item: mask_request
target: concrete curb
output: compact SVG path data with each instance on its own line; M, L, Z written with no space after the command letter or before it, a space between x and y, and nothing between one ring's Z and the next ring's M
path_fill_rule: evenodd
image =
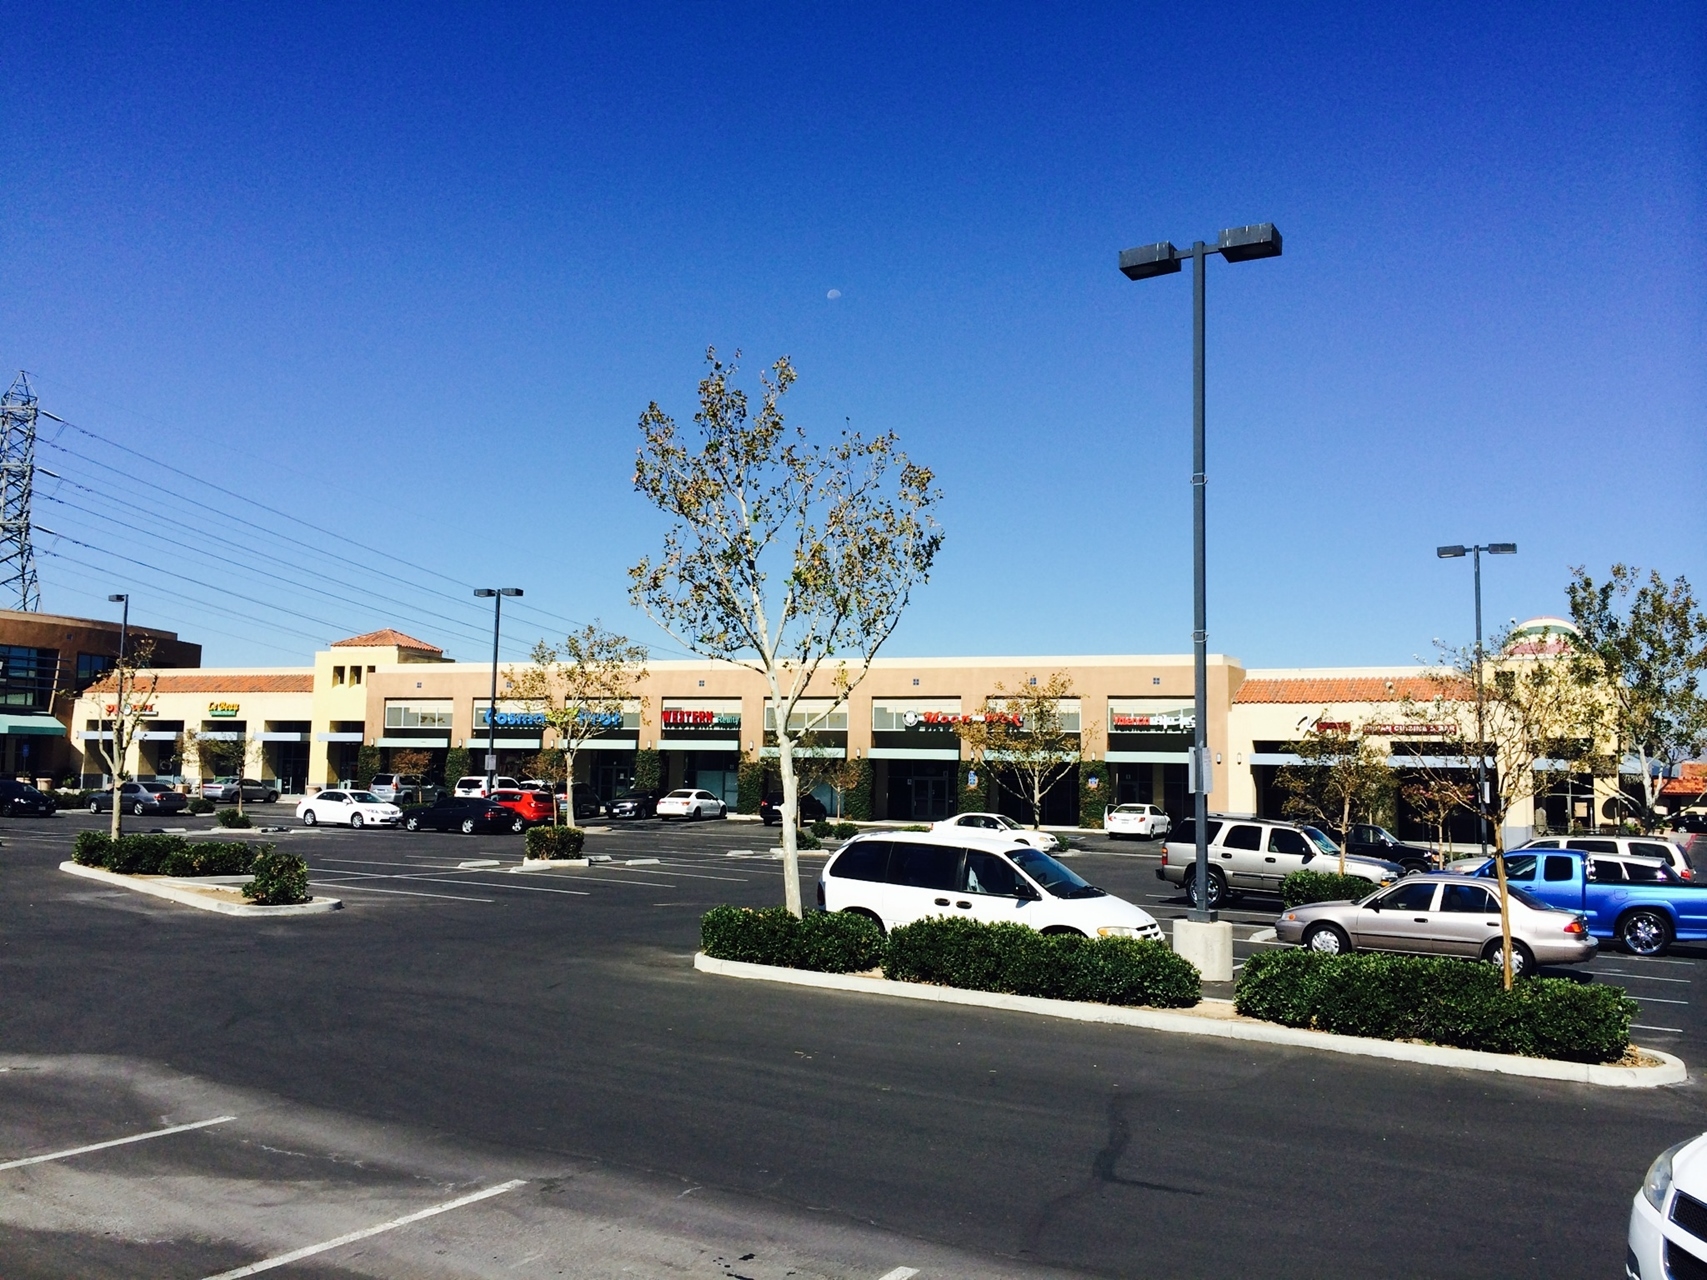
M63 872L167 900L184 905L225 915L248 917L270 917L325 913L341 909L343 905L341 900L330 898L315 898L306 903L290 905L257 905L233 901L222 901L158 879L123 875L100 868L88 867L68 861L60 864L59 869ZM204 884L219 877L190 882Z
M713 959L701 952L694 955L694 968L705 973L818 988L1015 1011L1086 1022L1109 1023L1159 1031L1281 1045L1445 1067L1624 1088L1639 1088L1686 1083L1689 1074L1682 1059L1650 1048L1643 1051L1662 1060L1660 1067L1640 1068L1575 1063L1445 1047L1377 1040L1281 1026L1257 1021L1166 1010L1135 1008L972 991L844 974L832 974Z

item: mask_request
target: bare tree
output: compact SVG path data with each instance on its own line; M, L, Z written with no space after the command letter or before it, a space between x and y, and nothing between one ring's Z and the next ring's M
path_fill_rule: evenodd
M809 689L830 701L804 728L818 729L866 675L872 660L898 624L916 586L926 581L943 538L932 516L939 497L932 472L909 461L892 431L868 440L850 429L826 445L785 423L779 404L797 375L787 356L776 361L762 378L763 392L755 414L745 393L731 384L737 370L707 350L708 372L698 385L698 448L684 444L675 422L653 402L642 415L634 487L673 520L658 559L644 558L630 570L632 600L693 653L747 667L765 677L774 709L783 801L782 838L786 905L800 915L794 711Z
M1276 775L1277 784L1287 793L1282 808L1287 816L1339 830L1339 874L1345 875L1345 846L1353 819L1373 820L1391 801L1395 788L1394 771L1387 765L1386 753L1365 736L1354 736L1350 727L1341 728L1330 725L1325 708L1321 717L1294 746L1303 763L1283 766Z
M243 779L254 753L255 741L247 731L216 731L196 733L195 738L198 759L203 765L212 767L218 773L229 771L236 779L236 807L240 815L244 810Z
M1473 812L1476 800L1476 789L1473 781L1441 771L1425 769L1415 774L1415 780L1406 782L1401 789L1407 803L1422 816L1435 836L1435 851L1441 859L1441 865L1445 865L1446 834L1452 817L1462 812Z
M151 669L153 646L151 638L142 637L134 646L90 692L101 698L112 697L102 706L101 735L92 739L112 781L112 807L109 835L116 841L122 832L121 785L130 775L128 760L142 723L154 714L154 699L158 686L159 674Z
M967 744L975 761L1017 780L1030 801L1034 828L1041 826L1044 796L1080 762L1082 745L1079 730L1066 728L1062 703L1075 695L1069 674L1059 670L1042 682L1029 675L1011 691L999 682L983 702L981 710L955 724L957 735Z

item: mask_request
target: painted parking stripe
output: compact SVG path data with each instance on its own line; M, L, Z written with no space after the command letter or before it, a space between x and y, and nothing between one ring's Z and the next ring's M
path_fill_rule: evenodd
M452 895L415 891L382 888L354 883L347 873L332 873L346 878L331 880L322 879L309 881L311 885L323 888L336 888L342 891L355 891L394 895L411 896L448 900L470 901L479 903L492 904L497 900L472 897L464 895Z
M919 1274L918 1269L903 1266L895 1268L877 1280L909 1280Z
M1655 975L1640 974L1618 971L1600 969L1590 971L1597 976L1613 976L1633 978L1648 981L1657 981L1687 985L1691 985L1691 980L1671 978Z
M125 1145L220 1124L235 1120L236 1116L226 1115L206 1120L173 1126L157 1130L87 1145L38 1156L23 1158L0 1163L0 1170L8 1170L66 1158L86 1153Z
M1630 1023L1631 1029L1646 1030L1652 1030L1662 1032L1669 1032L1681 1034L1683 1029L1679 1028L1668 1027Z
M207 1280L233 1280L276 1268L366 1238L399 1228L421 1220L508 1192L526 1184L526 1180L513 1180L370 1227L361 1229L332 1239L208 1277Z
M1672 1005L1686 1006L1691 1002L1683 1000L1666 999L1653 997L1630 996L1640 1002L1655 1003L1664 1003Z

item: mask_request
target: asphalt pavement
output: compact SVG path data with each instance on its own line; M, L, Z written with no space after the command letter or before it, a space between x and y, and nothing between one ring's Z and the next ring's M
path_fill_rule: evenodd
M1267 1275L1617 1276L1630 1198L1654 1153L1704 1128L1699 1085L1627 1092L1496 1076L712 977L691 970L699 913L713 904L781 901L773 832L748 823L642 824L591 834L587 851L613 859L584 869L515 874L520 838L318 830L275 837L310 860L315 890L347 903L334 915L260 920L215 916L60 874L83 814L0 829L0 1276L211 1276L277 1260L280 1276L643 1275L768 1276ZM1607 954L1587 968L1643 1000L1643 1041L1701 1060L1700 949L1684 949L1658 962ZM1092 837L1073 861L1082 875L1168 920L1186 908L1154 875L1154 854ZM1230 907L1239 960L1261 946L1278 904L1247 898Z

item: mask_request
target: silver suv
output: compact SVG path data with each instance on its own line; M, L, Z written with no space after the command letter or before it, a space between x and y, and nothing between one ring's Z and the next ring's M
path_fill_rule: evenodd
M1340 847L1319 828L1269 820L1214 818L1208 822L1209 908L1215 908L1238 891L1247 890L1278 894L1283 877L1295 871L1308 870L1338 874ZM1163 859L1155 874L1162 881L1185 888L1189 900L1196 906L1195 860L1195 822L1187 821L1164 846ZM1345 873L1369 880L1372 888L1389 883L1404 875L1399 864L1348 854L1345 859Z

